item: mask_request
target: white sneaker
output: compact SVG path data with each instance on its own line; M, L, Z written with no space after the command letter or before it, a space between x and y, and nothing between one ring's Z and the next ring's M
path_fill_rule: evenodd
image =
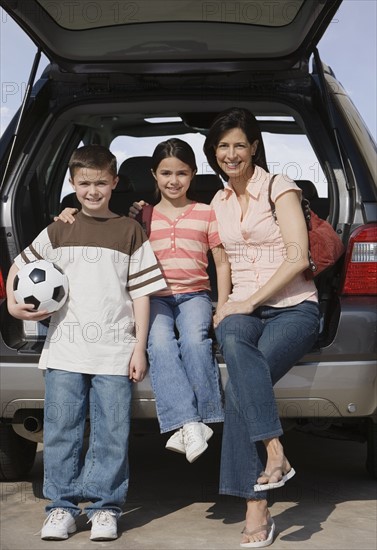
M165 446L166 449L180 453L185 454L186 452L183 436L183 429L181 428L173 434L168 440Z
M117 539L118 536L117 531L117 518L115 512L108 510L99 510L93 514L89 521L91 521L92 525L90 539L96 541L101 541Z
M66 510L61 508L56 508L51 511L43 524L41 532L41 539L46 540L64 540L68 538L68 535L74 533L77 529L74 517Z
M207 448L208 446L207 442L213 434L213 430L206 425L202 423L197 422L194 422L183 425L183 437L184 443L186 450L186 456L187 460L191 463L195 461Z

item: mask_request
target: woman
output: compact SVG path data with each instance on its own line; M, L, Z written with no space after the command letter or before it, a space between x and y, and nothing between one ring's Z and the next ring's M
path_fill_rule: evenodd
M260 129L254 116L245 109L233 108L220 113L214 121L204 144L204 151L212 168L227 181L226 187L218 192L211 203L215 210L219 226L219 233L231 265L233 289L228 302L218 309L215 318L216 335L228 369L229 379L225 393L225 415L221 462L220 493L247 498L246 520L241 547L261 547L270 545L273 541L275 527L267 506L266 491L283 485L295 473L284 453L279 437L283 434L272 387L312 346L317 339L319 323L319 310L316 288L313 282L305 279L303 273L308 266L308 234L301 206L301 191L292 180L282 175L276 176L271 187L271 199L275 204L277 224L274 219L269 201L269 186L272 178L268 172Z

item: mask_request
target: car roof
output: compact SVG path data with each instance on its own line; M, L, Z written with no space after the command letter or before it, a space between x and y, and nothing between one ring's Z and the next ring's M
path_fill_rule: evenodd
M251 68L263 70L287 69L307 60L333 18L343 0L283 0L267 2L263 0L238 0L234 2L210 2L202 0L138 0L134 2L112 2L108 0L64 2L52 2L48 0L0 0L0 4L17 22L48 57L66 71L78 72L105 71L124 71L126 66L139 72L139 64L143 64L143 70L165 71L169 68L175 72L190 70L205 62L207 71L235 70L240 63L247 64Z

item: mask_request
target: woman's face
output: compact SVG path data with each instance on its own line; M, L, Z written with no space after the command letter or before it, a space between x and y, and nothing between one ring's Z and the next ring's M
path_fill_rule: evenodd
M185 197L190 185L191 181L195 174L191 167L177 158L175 157L169 157L162 160L153 174L156 180L157 184L162 196L170 200L178 199Z
M258 145L258 139L250 144L244 132L239 128L234 128L224 133L221 138L215 150L217 162L225 174L232 180L238 179L245 180L251 177L253 172L252 157L255 153Z

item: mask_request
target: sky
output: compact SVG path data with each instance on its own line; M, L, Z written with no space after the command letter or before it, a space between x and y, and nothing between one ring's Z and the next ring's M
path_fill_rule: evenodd
M377 0L344 0L318 45L319 52L322 60L330 66L358 109L375 140L377 133L377 116L376 112L377 100L376 86L377 72L377 40L376 36L377 18ZM0 77L1 85L0 128L1 134L20 105L36 50L35 45L1 8L0 11ZM288 166L292 173L287 172L292 179L313 179L312 174L304 173L297 178L294 166ZM270 141L271 155L276 161L275 155L282 155L281 147ZM43 55L41 66L37 74L38 77L48 61ZM126 157L121 147L115 154L119 154L119 163ZM306 159L306 165L311 166L312 159ZM299 145L295 154L299 154ZM152 140L149 147L154 147ZM203 160L199 158L199 164ZM133 154L144 154L140 152Z

